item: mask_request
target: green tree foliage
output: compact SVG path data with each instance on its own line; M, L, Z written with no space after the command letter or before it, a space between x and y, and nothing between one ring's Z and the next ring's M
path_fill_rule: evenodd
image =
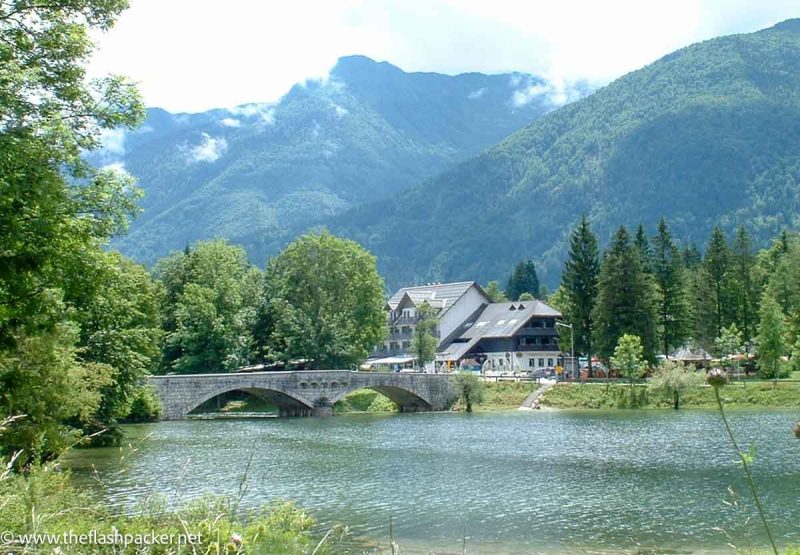
M457 372L451 377L451 383L461 403L464 407L465 412L472 412L473 404L478 404L482 402L485 397L485 385L478 375L473 372L465 371Z
M692 365L688 367L678 362L672 361L666 361L654 370L651 378L648 383L648 387L653 391L668 395L672 400L674 409L678 411L680 404L680 395L686 389L700 385L704 382L705 377L702 373L698 373Z
M163 369L180 373L202 373L231 371L249 363L253 355L252 331L256 320L256 311L261 285L261 272L249 264L243 248L231 245L222 239L197 243L189 252L174 253L160 262L153 271L163 285L165 292L163 315L163 327L166 334Z
M504 302L508 301L507 297L500 288L497 281L490 281L484 289L484 291L492 303Z
M668 356L671 348L683 343L691 333L691 307L687 291L687 281L683 264L679 250L673 242L670 232L663 217L659 222L658 233L653 242L652 263L652 272L655 280L657 296L658 329L664 356Z
M634 239L634 244L641 257L643 269L648 273L652 273L654 262L654 254L653 249L648 239L643 225L640 223L637 227L636 235Z
M635 335L641 339L646 360L653 360L656 340L656 329L654 307L654 287L651 276L644 271L639 250L631 243L628 231L623 227L619 227L610 246L603 256L598 283L598 297L593 311L595 342L599 354L604 360L609 360L622 336L626 334Z
M522 294L527 293L534 297L538 297L540 292L540 285L536 270L535 264L531 259L523 262L521 261L516 265L510 277L505 291L505 295L509 300L514 301L519 300Z
M64 322L53 324L47 321L49 315L42 315L47 326L36 333L19 333L13 337L15 348L12 354L5 350L0 357L0 412L13 415L24 415L12 428L3 435L0 455L7 457L16 452L22 452L16 462L21 469L31 464L53 459L79 437L79 429L64 425L70 421L78 426L91 424L101 405L101 389L112 385L112 368L105 364L80 363L77 352L78 330L74 324Z
M618 370L624 377L628 378L632 388L634 381L642 378L645 368L645 362L642 355L644 351L641 340L638 336L629 334L624 334L620 338L618 343L610 360L613 367Z
M731 277L732 293L735 300L735 320L742 332L745 340L749 342L755 332L757 311L758 295L757 279L754 274L756 267L756 258L751 237L747 230L744 226L739 226L735 233L731 250Z
M791 327L790 331L793 338L800 337L800 285L800 240L794 235L782 235L781 239L769 250L763 258L767 258L772 272L767 279L767 291L778 303L784 314L789 320Z
M144 110L133 86L117 76L87 82L84 67L92 51L89 32L108 29L127 4L123 1L58 1L43 3L20 1L0 2L0 195L0 413L28 415L3 441L3 450L25 449L24 462L53 457L68 442L73 430L67 423L84 427L96 419L108 417L100 390L110 393L115 375L128 370L93 361L87 344L76 347L110 322L98 323L89 332L79 329L97 297L72 295L68 288L82 275L92 275L106 263L99 250L110 236L125 229L138 195L131 178L118 172L95 170L82 159L82 153L98 148L103 130L137 124Z
M139 396L144 379L157 365L161 352L159 347L161 338L160 315L161 288L143 267L126 259L116 252L108 253L98 251L90 267L92 273L71 276L66 289L66 299L74 306L73 319L80 325L79 357L80 361L107 365L111 371L111 382L101 390L101 403L94 417L94 425L86 431L108 430L96 439L107 444L118 438L117 420L128 416L133 400Z
M327 232L307 234L296 240L267 265L263 309L269 314L266 318L272 325L264 330L267 335L264 341L272 358L287 363L293 360L306 360L312 368L348 368L365 358L372 347L382 340L386 333L386 316L384 310L383 281L376 271L376 259L355 242L338 238Z
M571 236L569 254L563 270L561 291L566 299L561 310L565 317L574 327L575 346L578 351L585 354L589 359L589 375L592 376L591 358L594 329L593 311L597 298L600 264L597 238L591 230L585 214Z
M437 321L435 317L434 311L427 302L423 302L417 309L418 320L415 325L411 345L411 350L417 357L417 364L421 369L429 362L433 361L437 344L437 339L434 334L437 326Z
M699 267L702 263L702 255L694 243L687 243L684 247L682 255L684 266L689 270L693 270Z
M715 226L712 231L705 254L699 284L702 288L698 299L699 305L696 310L698 320L701 324L699 331L699 336L705 338L712 338L719 337L723 327L733 320L731 316L733 305L731 301L731 286L730 282L731 254L724 231L719 226Z
M731 325L723 329L720 337L716 338L715 343L717 354L723 360L727 359L729 364L738 372L739 365L737 361L730 362L730 357L741 353L744 349L744 341L742 333L738 329L735 324Z
M784 317L779 305L771 295L765 293L761 298L760 321L757 339L758 364L761 375L767 378L776 378L781 377L782 371L781 357L785 354L786 348L784 337L785 331Z

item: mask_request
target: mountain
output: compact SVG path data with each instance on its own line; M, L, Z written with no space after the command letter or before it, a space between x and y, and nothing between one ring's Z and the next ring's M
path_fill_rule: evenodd
M756 33L722 37L686 47L623 77L587 97L549 113L482 154L448 170L424 184L390 198L351 210L327 223L332 232L355 238L379 257L380 268L391 285L470 279L486 280L506 277L517 260L534 258L544 282L556 283L565 257L569 234L583 213L587 213L602 241L607 241L618 225L636 226L641 221L653 232L660 217L665 216L676 238L704 243L712 226L719 222L729 229L744 223L762 242L785 226L798 227L800 214L800 20L790 20Z
M481 151L555 107L557 91L535 76L519 73L492 75L473 73L451 76L432 73L407 73L388 63L378 63L361 55L341 58L326 79L297 84L275 104L252 104L195 114L172 114L160 109L150 109L145 123L138 131L107 136L106 148L92 157L95 164L119 166L137 177L146 194L142 204L143 211L126 236L116 240L114 247L146 264L195 240L221 236L245 246L254 262L261 265L287 234L363 203L391 196Z

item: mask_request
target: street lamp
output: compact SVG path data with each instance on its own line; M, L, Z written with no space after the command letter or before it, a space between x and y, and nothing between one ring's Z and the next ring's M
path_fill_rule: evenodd
M571 369L571 374L573 377L573 379L579 377L575 375L575 369L574 346L574 328L572 324L568 324L556 321L554 325L564 327L570 329L571 345L570 357L572 366Z

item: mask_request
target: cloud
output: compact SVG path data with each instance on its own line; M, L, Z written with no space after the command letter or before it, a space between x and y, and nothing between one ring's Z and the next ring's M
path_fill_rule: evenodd
M345 115L349 114L349 110L335 103L331 102L331 106L334 110L337 116L337 118L341 119Z
M229 108L227 111L233 115L249 118L257 118L262 123L266 125L274 125L275 121L275 105L272 103L249 103Z
M524 81L512 78L509 83L514 87L523 86L512 92L511 103L513 107L518 108L527 105L533 100L540 99L552 106L557 107L579 99L584 96L586 87L580 88L578 83L572 83L556 76L547 81L540 81L528 78Z
M485 86L481 88L473 91L468 94L468 99L477 99L481 97L486 93L487 89Z
M99 168L104 171L111 171L123 174L128 176L131 175L127 170L123 162L116 162L107 164Z
M105 155L124 156L126 151L124 144L125 142L125 130L120 128L113 129L104 129L101 131L100 138L101 145L100 149Z
M473 71L493 73L517 71L569 81L607 82L683 46L723 34L753 31L797 15L797 0L631 0L531 2L516 0L370 0L255 2L251 0L202 1L193 0L141 1L132 2L112 30L94 35L99 45L91 63L90 77L120 72L138 82L148 106L161 106L174 112L204 110L258 101L276 101L296 83L326 75L341 55L360 54L388 61L407 71L432 71L451 74ZM275 53L260 58L257 67L242 52ZM298 35L315 39L297 41ZM270 21L267 33L263 21Z
M224 126L227 127L239 128L242 124L241 121L235 118L223 118L219 123Z
M224 155L228 147L227 142L223 137L215 138L206 133L202 133L203 140L199 145L186 149L187 157L190 163L207 162L214 162Z

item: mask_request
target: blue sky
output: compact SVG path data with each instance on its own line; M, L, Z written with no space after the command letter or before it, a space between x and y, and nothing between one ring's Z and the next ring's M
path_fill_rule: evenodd
M131 6L114 29L97 37L98 49L91 65L90 74L121 73L137 81L148 105L191 112L252 102L274 102L294 84L308 78L324 77L340 55L361 54L390 62L407 71L435 71L444 73L525 71L543 76L560 87L580 79L602 84L653 61L677 48L725 34L755 31L791 17L800 17L798 0L695 0L541 1L499 0L294 0L282 2L266 0L131 0Z

